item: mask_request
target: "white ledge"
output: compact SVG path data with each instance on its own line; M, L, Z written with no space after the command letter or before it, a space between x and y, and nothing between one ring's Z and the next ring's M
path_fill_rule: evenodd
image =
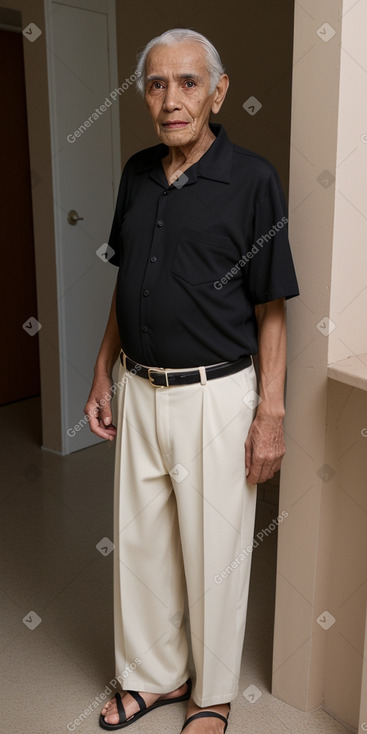
M338 361L328 365L328 377L348 385L367 391L367 354L363 354L361 355L353 356L343 360Z

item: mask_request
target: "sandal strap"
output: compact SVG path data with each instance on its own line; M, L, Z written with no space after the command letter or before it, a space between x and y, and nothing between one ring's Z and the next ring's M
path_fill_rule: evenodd
M119 724L125 723L127 720L126 713L122 701L120 692L116 690L115 696L117 704L118 711L119 717ZM146 704L144 700L138 692L130 690L125 691L130 694L135 700L138 704L141 711L146 710Z
M115 695L115 699L116 699L119 717L119 723L124 723L126 720L126 714L119 691L116 691Z
M190 723L194 720L199 718L208 717L213 717L217 718L221 720L225 723L224 731L225 733L228 725L228 717L224 717L224 716L216 712L212 711L203 711L195 714L189 717L185 722L183 726L181 731Z
M140 694L136 691L130 690L125 691L130 694L135 700L138 704L141 712L147 708L146 703Z
M185 695L189 698L191 697L192 685L192 683L191 678L188 678L185 683L186 683L187 689L186 694L183 695Z

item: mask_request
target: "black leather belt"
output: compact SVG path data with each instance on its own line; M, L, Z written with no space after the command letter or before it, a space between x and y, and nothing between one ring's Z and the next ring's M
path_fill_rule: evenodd
M155 387L163 387L176 386L201 382L201 375L199 369L195 369L178 371L171 371L168 367L167 369L154 367L149 368L135 362L126 356L126 368L149 381ZM205 367L206 380L209 380L227 376L235 373L250 366L252 362L251 356L246 356L234 362L225 362L215 366ZM120 357L122 364L124 364L122 351Z

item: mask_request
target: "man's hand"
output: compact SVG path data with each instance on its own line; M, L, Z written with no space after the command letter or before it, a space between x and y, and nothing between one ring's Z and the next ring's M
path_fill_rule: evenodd
M111 399L112 397L111 391L112 379L107 375L96 375L94 379L90 393L84 410L89 419L89 424L91 431L101 438L113 441L116 434L116 428L112 423Z
M90 430L102 439L113 440L117 432L115 427L112 423L111 401L112 395L111 389L112 385L112 380L111 376L113 367L120 351L120 342L116 314L116 287L115 285L109 317L104 335L97 359L94 371L94 378L91 390L84 410L89 419Z
M282 457L285 453L285 445L283 428L284 408L284 383L286 367L286 328L284 298L255 306L255 313L258 325L258 347L260 380L259 389L261 400L257 408L256 416L250 428L245 445L245 463L247 480L254 484L263 482L269 479L280 469Z
M248 481L253 484L264 482L272 477L280 469L282 457L285 455L285 445L283 429L283 417L266 416L258 414L251 425L245 444L245 458L246 476Z

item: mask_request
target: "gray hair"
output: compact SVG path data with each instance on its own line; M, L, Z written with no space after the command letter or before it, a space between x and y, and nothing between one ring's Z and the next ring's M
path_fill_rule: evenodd
M149 53L152 48L158 45L173 45L181 42L193 40L201 44L205 50L208 70L211 82L210 89L210 94L213 92L221 76L225 70L219 55L216 49L210 41L203 35L190 29L175 28L167 31L151 40L137 58L137 68L136 72L138 77L136 84L138 90L143 96L145 91L145 74L146 60Z

